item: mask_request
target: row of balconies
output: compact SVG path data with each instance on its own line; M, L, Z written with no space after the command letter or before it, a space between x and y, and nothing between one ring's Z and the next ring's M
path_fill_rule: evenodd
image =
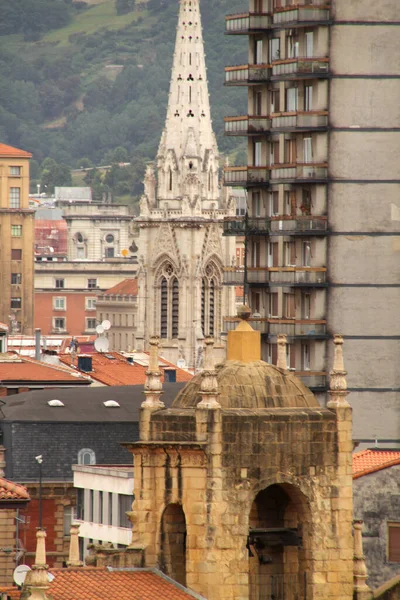
M249 13L231 14L226 16L226 34L243 35L260 33L271 28L287 28L304 27L308 25L328 25L330 22L330 15L329 8L326 3L317 4L315 1L312 5L296 6L295 7L275 8L274 13Z
M326 330L326 321L322 320L279 318L265 318L258 316L254 316L248 320L254 330L260 331L262 335L275 339L277 335L284 334L288 336L288 342L290 343L292 339L327 339L328 337ZM224 317L224 331L228 331L235 330L240 320L238 317Z
M284 286L291 287L302 287L307 288L311 287L318 288L323 288L328 286L326 275L327 271L326 267L282 266L280 267L226 267L224 270L224 284L229 285L242 286L246 284L254 285L258 287L263 287L267 286L276 287Z
M325 57L298 57L273 61L271 64L253 64L229 66L225 67L225 85L230 86L236 85L241 86L258 85L272 81L296 79L302 79L325 78L329 76L329 58Z
M263 187L270 184L289 183L326 183L328 178L328 165L325 163L306 163L282 164L279 163L268 167L264 166L259 167L251 166L226 167L224 171L224 184L228 186L241 187Z
M246 219L242 217L229 217L224 220L224 235L244 236L269 235L326 235L327 229L327 216L289 216L285 215L276 217L249 217Z
M247 116L227 117L224 119L225 123L225 134L228 136L246 136L267 134L281 131L286 132L295 131L326 130L328 126L328 111L293 111L295 112L274 113L269 116Z

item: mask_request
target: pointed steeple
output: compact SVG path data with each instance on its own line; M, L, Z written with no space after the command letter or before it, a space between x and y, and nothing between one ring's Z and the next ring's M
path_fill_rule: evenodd
M172 197L192 196L197 195L206 200L218 200L219 195L218 182L218 152L216 140L212 126L201 21L199 0L180 0L180 7L166 121L158 152L158 199L162 201ZM198 189L190 194L187 188L189 182L192 186L197 184Z

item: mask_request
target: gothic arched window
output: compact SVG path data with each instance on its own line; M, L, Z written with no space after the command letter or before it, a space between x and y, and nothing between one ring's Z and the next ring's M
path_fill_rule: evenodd
M160 334L162 339L177 338L179 333L179 282L175 274L175 270L171 263L167 262L163 267L160 282Z
M218 284L219 280L218 271L214 264L211 263L206 266L205 275L202 280L201 297L202 306L201 307L201 323L203 335L208 336L214 336L217 332L217 316L219 303L218 298L220 293Z
M173 173L171 167L169 169L169 191L172 191L173 187Z

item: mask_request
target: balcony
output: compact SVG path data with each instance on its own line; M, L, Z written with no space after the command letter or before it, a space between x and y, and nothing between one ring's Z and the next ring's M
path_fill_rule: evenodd
M226 267L224 270L223 284L227 285L244 286L244 276L245 272L243 267Z
M225 16L226 24L226 29L225 33L231 35L237 35L255 33L264 31L270 27L272 20L270 14L266 13L243 13L239 14L233 14Z
M313 182L318 183L326 183L328 178L328 167L327 163L298 163L294 164L277 164L270 167L271 171L271 175L270 177L271 183L309 183Z
M271 123L270 119L266 116L239 116L237 117L227 117L224 119L225 123L225 135L230 136L239 136L258 135L268 133L270 129Z
M327 216L320 216L304 215L302 216L294 216L272 217L270 224L270 235L318 235L325 235L327 231Z
M223 235L227 236L230 235L238 236L242 236L246 235L247 231L247 226L245 217L229 217L224 220L223 225Z
M247 267L246 272L246 283L255 286L267 286L308 287L327 287L326 274L326 267L306 267L302 266L298 267L292 266L287 267Z
M273 17L273 26L286 27L292 28L298 26L322 24L328 24L330 20L330 13L328 3L322 3L318 5L314 3L311 5L294 7L292 6L281 8L276 8Z
M270 72L269 64L260 64L258 65L249 65L229 66L225 68L225 85L229 86L236 85L243 86L254 85L258 85L269 80Z
M239 166L237 167L226 167L224 170L224 185L230 186L241 187L264 186L268 184L269 178L269 169L266 167Z
M324 372L306 371L294 371L293 374L300 378L308 388L313 392L322 392L327 390L327 379L328 373Z
M277 131L294 131L301 130L305 131L314 130L323 130L328 128L328 111L296 111L294 112L275 113L271 115L271 129Z
M291 79L302 79L327 77L329 74L329 58L325 57L304 57L300 58L293 58L274 61L271 66L272 70L272 80Z
M328 338L326 331L326 320L297 319L259 318L253 317L247 320L254 329L271 338L273 338L280 334L286 334L290 340L301 339L318 339L323 340ZM240 320L238 317L224 317L224 331L228 331L235 330Z

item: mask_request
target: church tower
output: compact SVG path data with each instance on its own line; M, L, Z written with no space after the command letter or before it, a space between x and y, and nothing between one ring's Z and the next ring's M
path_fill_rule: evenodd
M166 120L158 151L156 165L148 165L144 181L144 192L140 204L140 216L135 220L139 230L139 310L136 339L138 348L147 349L151 335L160 335L164 356L173 362L183 359L187 365L198 367L202 364L202 339L209 334L216 339L217 356L223 357L224 351L220 337L224 315L233 315L235 303L234 290L222 285L224 265L231 264L235 254L234 237L222 237L223 217L235 214L235 205L226 188L223 192L219 176L219 156L211 119L199 0L181 0Z

